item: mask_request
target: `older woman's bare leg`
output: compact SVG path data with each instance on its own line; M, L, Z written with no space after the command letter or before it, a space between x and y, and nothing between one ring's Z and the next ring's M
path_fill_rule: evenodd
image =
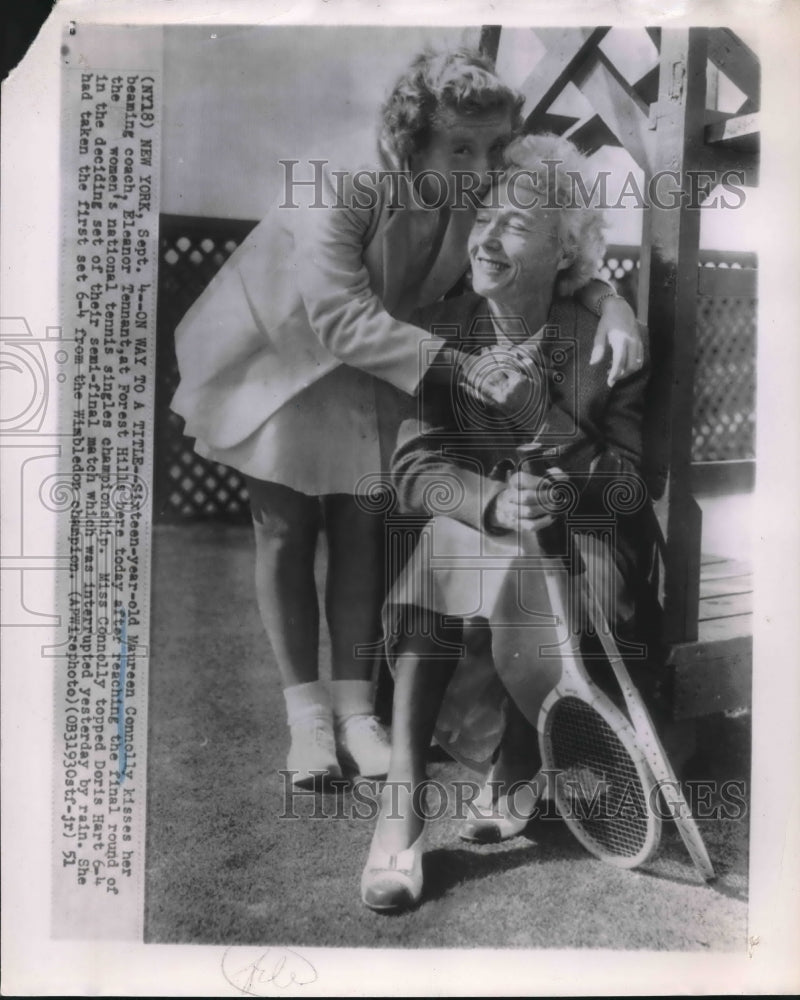
M426 778L426 760L438 714L448 683L457 664L461 635L461 626L443 626L439 616L431 616L417 609L408 609L414 612L421 627L410 630L399 643L396 654L391 757L387 782L382 792L381 809L377 823L376 838L389 853L403 851L417 840L424 826L424 804L420 800L420 793Z
M423 799L426 755L444 693L458 659L459 648L445 638L441 629L432 632L425 624L442 625L438 617L406 607L407 627L397 650L393 715L392 753L388 779L382 793L380 812L361 879L361 898L365 905L379 912L395 912L416 905L423 892L422 858L424 847L425 805Z
M536 729L520 711L511 699L507 705L506 726L496 759L480 793L474 803L474 814L466 818L459 831L460 838L472 842L495 842L515 836L523 832L544 789L540 773L541 763Z
M542 767L538 744L538 733L536 728L522 713L513 700L509 699L506 711L506 726L492 773L493 780L499 783L496 790L496 794L504 794L515 784L532 780Z

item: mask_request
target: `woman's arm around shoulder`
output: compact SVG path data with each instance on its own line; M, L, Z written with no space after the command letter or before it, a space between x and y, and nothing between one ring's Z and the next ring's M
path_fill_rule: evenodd
M430 362L432 336L420 327L395 319L386 309L377 291L370 286L370 277L364 262L365 249L370 239L381 239L381 227L388 212L387 200L390 196L386 181L371 183L362 176L360 191L354 187L352 175L343 175L325 168L316 201L320 207L305 206L296 209L289 223L295 242L295 266L299 290L313 330L325 347L342 362L379 377L408 393L415 391Z

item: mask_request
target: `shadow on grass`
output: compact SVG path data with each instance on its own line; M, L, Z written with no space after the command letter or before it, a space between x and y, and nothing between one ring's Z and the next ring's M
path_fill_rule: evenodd
M748 902L748 894L746 880L741 885L728 880L731 876L736 874L729 870L716 866L716 878L705 883L706 887L716 894L738 901ZM703 886L703 881L699 875L694 877L677 875L671 872L667 873L649 869L645 867L638 870L644 875L655 880L692 887Z
M576 841L559 816L549 816L530 821L523 835L505 843L458 849L434 849L425 855L425 873L426 896L431 899L439 898L458 885L500 874L533 864L540 866L551 863L588 860L598 865L609 864L595 857ZM706 884L696 871L676 830L672 830L664 839L655 857L645 865L631 870L655 881L696 888L706 886L715 894L746 903L748 897L747 872L740 859L714 858L716 878ZM624 866L608 866L624 872Z
M715 878L705 883L694 866L676 828L670 823L665 833L658 853L652 861L640 869L641 873L654 880L690 886L705 886L716 894L738 901L748 902L748 890L747 849L739 844L732 846L718 842L718 837L712 829L711 835L703 835L715 872Z
M532 821L524 834L502 843L460 848L435 848L424 855L426 899L441 898L454 887L529 866L584 859L588 856L560 821L546 824Z
M739 845L729 845L718 842L720 832L712 829L705 839L717 877L706 884L698 873L677 830L672 823L668 823L656 855L644 865L630 870L656 881L696 888L706 886L716 894L739 901L747 902L748 895L747 850ZM542 860L549 859L592 856L575 841L576 853L572 856L565 848L565 842L572 838L564 823L548 818L541 822L529 825L526 832L530 834L534 832ZM626 871L622 865L618 870ZM601 864L608 863L595 859Z
M461 848L451 849L436 848L426 853L423 858L425 893L427 901L441 898L457 886L470 882L484 879L493 874L499 874L541 862L537 846L528 842L527 846L489 854L482 854Z

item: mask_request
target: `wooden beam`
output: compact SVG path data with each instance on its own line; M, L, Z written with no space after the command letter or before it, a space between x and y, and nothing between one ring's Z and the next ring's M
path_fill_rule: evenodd
M570 80L574 68L586 54L594 49L610 29L600 28L537 29L537 34L546 47L546 51L535 68L519 88L525 98L526 131L534 130L536 116L545 112Z
M499 48L501 33L501 25L483 25L480 32L479 47L480 51L494 62L496 62Z
M759 185L759 154L710 144L706 144L702 164L702 169L716 172L718 178L722 179L726 175L738 174L735 184L747 187L754 187Z
M753 598L752 589L741 593L731 594L724 594L700 598L699 621L702 623L713 620L717 622L731 618L739 618L744 615L751 615L753 608Z
M753 615L751 613L722 618L704 620L697 643L711 651L715 648L718 643L729 640L732 638L751 637L753 633Z
M754 460L716 461L692 464L692 490L695 495L714 496L754 492L755 487L756 465Z
M666 498L666 549L664 563L664 642L671 643L692 641L697 639L702 514L692 494L691 456L693 436L694 377L700 213L683 206L672 209L653 206L646 210L640 273L640 319L649 326L653 369L644 450L656 464L655 475L668 479ZM707 33L704 29L662 29L659 93L654 119L656 124L652 171L671 170L682 174L706 165L702 157L705 120Z
M757 271L751 268L713 267L698 267L698 294L707 297L732 298L757 298Z
M729 577L713 578L701 578L701 599L711 597L729 596L733 594L753 593L753 574L749 572Z
M707 92L706 99L707 113L710 111L716 112L718 107L719 99L719 83L720 73L717 66L710 62L707 66Z
M735 576L752 573L752 567L749 562L722 557L711 554L706 554L701 557L702 573L702 580L728 579ZM745 634L749 629L745 629L741 634ZM713 638L713 636L704 636L704 638Z
M759 103L755 99L747 98L737 110L737 114L742 115L756 113L760 110Z
M760 119L758 113L738 116L729 117L722 121L707 125L705 129L705 143L722 146L729 149L751 153L758 153L760 148Z
M573 74L573 82L587 98L608 127L642 169L649 173L653 172L655 149L655 134L650 128L649 110L647 105L602 52L598 52L586 58Z
M568 138L587 156L591 155L604 146L618 147L622 145L621 141L609 128L598 113L575 123L563 134Z
M567 131L572 129L575 125L580 123L580 119L573 117L546 112L536 116L536 132L548 132L563 136Z
M659 66L656 65L637 81L633 84L633 88L642 100L648 105L652 103L657 99L659 82Z
M746 96L754 105L753 111L760 107L760 64L757 56L734 32L726 28L714 28L709 30L708 49L708 57Z

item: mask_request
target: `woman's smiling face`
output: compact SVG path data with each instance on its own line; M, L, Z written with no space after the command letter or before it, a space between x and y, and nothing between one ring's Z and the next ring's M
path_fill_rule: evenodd
M442 202L445 190L452 203L454 193L472 191L480 198L487 191L492 180L491 171L499 169L503 149L511 138L512 124L510 112L469 116L460 115L450 111L442 111L437 117L437 122L425 147L410 157L411 172L417 177L423 173L437 173L445 184L429 176L423 179L421 190L424 199L430 203ZM464 195L464 204L469 206L468 196ZM457 174L464 175L457 181Z
M509 184L504 180L478 210L468 243L474 291L488 298L508 301L526 298L531 295L551 294L557 271L569 265L569 259L561 247L559 209L537 207L527 208L522 206L533 201L530 190L521 191L517 185L516 197L509 197Z

